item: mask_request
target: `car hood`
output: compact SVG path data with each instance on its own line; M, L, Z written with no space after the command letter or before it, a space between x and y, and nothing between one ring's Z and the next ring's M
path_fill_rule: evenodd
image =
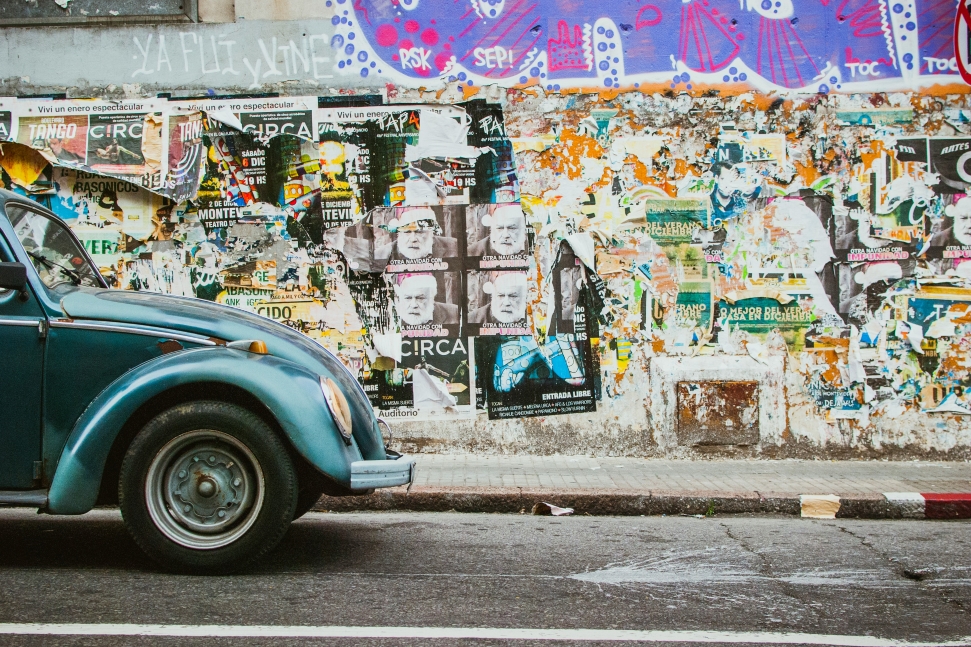
M385 459L383 445L370 402L357 380L334 355L305 335L274 321L245 311L199 299L143 292L105 289L80 288L61 299L61 306L67 316L75 319L137 324L196 334L228 341L255 339L264 341L270 354L293 362L320 375L332 377L340 386L353 405L355 437L364 457ZM358 429L367 432L358 434Z

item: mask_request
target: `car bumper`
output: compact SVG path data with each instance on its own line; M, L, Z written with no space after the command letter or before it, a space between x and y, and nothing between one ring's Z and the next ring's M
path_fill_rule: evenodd
M391 487L413 483L416 466L414 458L407 456L399 456L388 460L367 460L355 461L351 463L351 478L350 489L355 490L365 490Z

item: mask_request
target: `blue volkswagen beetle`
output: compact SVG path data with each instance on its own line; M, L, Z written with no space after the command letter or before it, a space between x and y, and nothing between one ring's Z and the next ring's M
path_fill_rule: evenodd
M309 511L322 494L351 495L412 482L415 462L388 449L391 429L375 415L359 382L333 355L310 339L278 323L249 313L197 299L109 289L73 232L51 212L14 193L0 190L0 406L4 412L0 428L0 504L35 507L49 514L83 514L98 504L118 503L130 533L145 552L168 568L190 572L223 572L241 568L276 546L294 519Z

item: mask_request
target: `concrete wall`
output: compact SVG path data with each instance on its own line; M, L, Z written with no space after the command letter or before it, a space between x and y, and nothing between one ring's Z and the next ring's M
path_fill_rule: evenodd
M600 382L595 412L498 420L467 412L396 416L397 435L408 451L623 455L632 456L967 457L971 441L968 353L971 340L971 228L967 150L971 150L965 57L950 40L957 11L947 3L794 5L784 0L768 10L749 1L659 2L635 9L624 3L588 3L574 11L557 2L538 3L528 10L512 3L401 1L394 3L200 1L201 24L131 25L0 29L0 96L52 93L113 99L271 92L286 96L343 97L378 94L389 104L454 104L481 98L502 106L502 135L514 150L515 178L508 183L536 237L529 269L531 329L542 343L555 304L550 276L560 242L566 240L599 300L586 313L597 322L593 348ZM169 238L142 235L141 245L109 254L119 286L199 293L198 273L253 260L220 242L214 256L179 235L199 225L180 214ZM369 319L338 277L326 296L301 283L298 288L321 308L323 340L354 368L371 367L378 354L356 333ZM331 259L287 251L288 243L269 227L258 248L283 282L283 268L331 267ZM78 177L51 170L62 194L77 193ZM159 204L157 197L130 198L150 221ZM164 286L138 277L163 267L174 276ZM294 214L276 203L280 217Z

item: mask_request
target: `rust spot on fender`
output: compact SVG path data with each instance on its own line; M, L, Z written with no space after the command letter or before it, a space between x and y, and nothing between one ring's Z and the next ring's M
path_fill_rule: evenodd
M184 347L180 342L173 340L166 340L157 343L157 345L163 354L180 351L184 349Z

